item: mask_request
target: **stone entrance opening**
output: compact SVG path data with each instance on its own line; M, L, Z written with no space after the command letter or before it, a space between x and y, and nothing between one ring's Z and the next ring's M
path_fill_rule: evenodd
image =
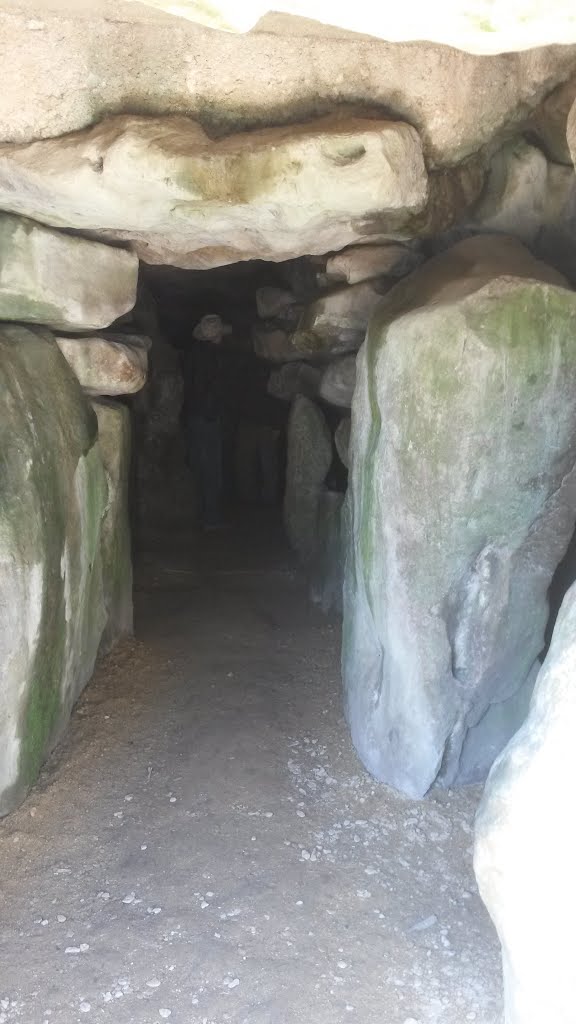
M476 877L503 944L507 1019L512 1024L572 1024L576 1000L560 911L570 923L574 839L561 803L571 799L575 664L573 558L576 511L576 223L574 46L496 52L504 38L524 47L560 34L532 10L520 20L457 13L427 30L467 49L349 35L352 8L329 27L285 14L267 16L246 36L233 36L236 13L187 0L174 5L48 0L0 0L4 76L0 184L0 796L2 867L10 910L0 1020L71 1024L90 1012L118 1024L171 1019L194 1024L361 1020L389 1024L495 1024L500 1014L499 950L472 878L473 818L487 777L475 838ZM359 11L355 28L372 30L379 18Z

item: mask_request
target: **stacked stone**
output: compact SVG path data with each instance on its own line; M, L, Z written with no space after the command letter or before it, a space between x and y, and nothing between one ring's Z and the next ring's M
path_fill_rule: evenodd
M0 815L19 803L64 726L75 700L92 673L97 653L108 649L132 627L132 576L127 494L130 460L130 414L128 408L109 397L135 393L146 380L147 338L105 333L107 328L131 309L136 297L138 259L126 250L65 234L17 216L0 213L0 445L3 467L0 501L0 604L5 612L0 647Z

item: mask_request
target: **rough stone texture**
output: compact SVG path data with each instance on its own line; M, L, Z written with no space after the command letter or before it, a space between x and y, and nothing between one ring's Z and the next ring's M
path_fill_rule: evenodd
M318 394L322 372L317 368L301 362L294 362L284 365L270 374L267 387L268 393L284 401L290 401L297 395L303 395L309 398L315 398Z
M138 262L134 255L120 249L64 234L22 218L0 213L0 319L40 324L63 330L74 331L107 327L116 319L131 309L135 302L138 270Z
M535 111L529 123L530 130L535 133L540 144L544 149L549 159L558 163L571 165L572 163L567 137L567 119L571 108L576 99L576 75L574 75L549 94Z
M310 590L312 599L326 613L332 610L342 613L342 596L344 561L345 554L342 531L342 508L345 495L341 493L323 488L319 497L316 527L315 550L310 569Z
M0 334L0 447L2 463L2 485L0 497L0 605L3 609L0 643L0 815L9 811L22 799L68 719L72 705L91 674L106 619L101 558L101 525L107 503L106 477L98 444L96 418L50 333L13 325L3 325Z
M576 984L573 968L573 923L576 916L576 889L574 882L576 835L570 810L573 794L573 777L569 768L573 759L576 712L576 585L567 593L555 626L551 646L537 679L527 719L492 767L477 817L474 865L480 893L494 921L502 944L506 1024L539 1024L550 1020L557 1024L573 1024L576 1001Z
M0 206L42 222L97 233L99 238L130 243L140 258L148 263L165 263L180 267L202 269L254 258L282 261L309 253L325 253L373 235L373 216L377 210L379 232L397 230L425 208L429 186L418 133L408 124L375 119L330 117L288 127L240 133L213 141L197 122L186 118L146 118L126 115L111 118L86 131L25 146L5 146L0 149Z
M334 437L336 449L339 457L343 465L348 469L349 467L349 450L351 430L351 417L346 417L341 420L336 429Z
M576 226L576 179L573 169L549 162L541 150L520 140L508 143L493 157L481 201L475 209L471 220L485 229L499 231L515 235L528 245L542 244L542 235L546 235L546 243L552 249L558 246L557 236L564 234L573 237Z
M352 421L350 502L352 529L345 590L345 636L343 658L347 713L356 747L372 774L413 796L422 796L436 779L447 785L459 780L459 760L468 729L486 729L480 755L490 750L489 720L483 719L491 704L512 698L524 684L543 645L547 614L547 588L572 534L576 508L576 354L573 341L576 324L576 300L558 273L539 263L514 239L485 236L464 241L396 286L373 319L359 362ZM490 767L481 758L466 770L477 778Z
M286 482L284 501L284 523L290 544L304 562L309 562L317 549L317 522L319 505L324 485L332 460L332 437L326 420L321 410L314 402L303 396L296 396L289 417L288 432Z
M321 398L333 405L346 408L351 407L356 380L356 355L345 357L330 364L325 370L322 375L319 392Z
M98 420L98 443L106 475L108 496L101 529L101 553L103 570L104 602L107 618L100 646L101 653L110 650L120 637L131 634L133 629L132 576L132 561L129 506L129 486L131 478L131 421L129 408L119 403L100 399L91 403Z
M150 339L142 336L122 334L111 334L104 336L67 338L57 336L56 343L87 394L95 396L117 396L137 393L144 385L146 380Z
M567 123L567 141L573 165L576 165L576 100L572 106L569 113Z
M286 363L290 361L301 361L304 353L293 346L293 333L283 329L263 324L255 324L252 330L252 341L255 354L261 358L273 363Z
M0 106L1 137L7 141L25 141L56 136L88 126L111 112L134 111L149 115L184 114L200 118L205 124L229 130L314 117L347 103L373 105L413 124L424 140L427 156L433 163L455 163L479 149L495 135L525 121L527 115L558 84L573 74L575 47L559 46L479 59L457 49L425 43L394 44L374 39L319 37L317 24L299 32L296 20L279 31L238 36L209 30L175 18L153 23L143 20L139 4L115 4L103 13L91 9L82 16L77 2L68 6L74 9L37 16L47 0L37 0L35 8L0 12L0 50L3 78Z
M304 310L291 340L292 347L303 355L312 358L329 358L358 349L364 340L368 323L371 315L385 293L390 289L392 282L379 280L364 282L360 284L337 290L319 298Z
M351 285L383 276L401 277L415 269L422 262L424 257L416 247L392 242L388 244L353 246L328 258L325 272L319 276L321 283L346 283Z

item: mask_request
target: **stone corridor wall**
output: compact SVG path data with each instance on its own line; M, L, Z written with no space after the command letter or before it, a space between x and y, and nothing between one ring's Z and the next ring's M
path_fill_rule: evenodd
M0 609L0 815L8 812L21 801L67 723L73 704L91 676L98 653L109 649L118 637L132 630L131 557L128 512L130 441L130 411L111 398L90 400L90 395L121 395L141 387L146 375L146 348L141 339L93 334L125 314L135 302L138 261L125 251L62 234L18 217L0 216L0 458Z

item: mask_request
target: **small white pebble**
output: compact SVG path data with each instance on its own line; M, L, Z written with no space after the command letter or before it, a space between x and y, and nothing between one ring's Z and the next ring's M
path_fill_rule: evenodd
M200 905L201 909L205 909L209 907L209 903L205 900L203 900Z
M340 970L345 970L348 966L347 962L341 960L340 962L339 960L337 965Z
M126 802L129 802L133 800L133 796L132 794L128 794L124 798Z
M303 901L302 900L298 900L297 902L296 900L296 906L301 906L303 905Z
M80 1007L79 1008L81 1012L86 1013L90 1011L91 1009L91 1004L87 1002L84 1001L80 1003Z
M205 895L206 899L213 898L215 894L211 891L207 891Z
M305 812L301 810L297 810L296 812L297 816L301 818L305 818L306 817Z
M154 989L159 987L161 983L157 978L154 978L150 979L146 982L147 986Z
M171 797L170 798L170 803L174 803L177 802L177 798L173 796Z
M84 952L88 951L89 948L89 944L84 942L79 945L80 952Z
M102 898L100 899L106 900L110 899L110 893L106 891L101 891L97 893L97 898Z
M132 892L122 899L123 904L130 904L134 902L135 898L135 894L136 893Z
M234 979L225 979L224 983L229 989L233 989L239 986L240 982L241 981L237 978L232 978Z
M142 852L147 850L147 844L142 844L140 848Z
M67 919L65 915L59 914L57 916L57 921L60 923L64 923Z
M167 1008L160 1008L159 1011L159 1015L164 1019L166 1019L171 1016L171 1010Z

